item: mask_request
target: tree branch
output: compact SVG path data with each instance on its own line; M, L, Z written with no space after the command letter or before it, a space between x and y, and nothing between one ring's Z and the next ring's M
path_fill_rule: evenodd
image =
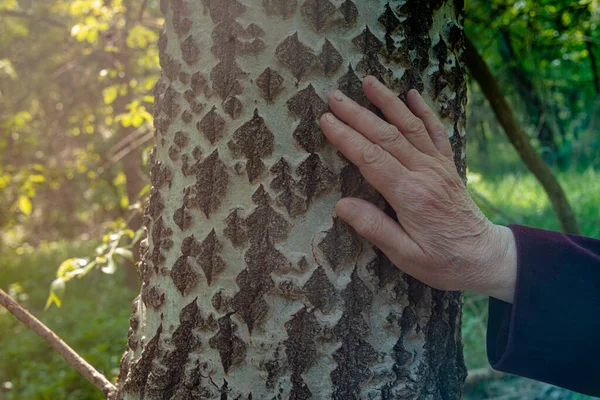
M103 375L81 357L58 336L40 321L22 307L11 297L0 288L0 304L6 308L11 313L20 321L35 332L55 350L74 368L85 378L98 388L110 399L116 398L117 390L115 386Z
M53 26L58 27L65 29L69 29L66 25L61 22L46 16L40 16L24 12L13 10L0 10L0 15L4 15L12 17L23 18L34 20L34 21L43 22Z
M501 88L486 63L470 40L467 38L465 47L466 63L472 77L476 80L494 112L498 121L503 128L509 140L518 153L525 164L541 184L550 199L555 213L563 231L572 234L581 234L575 214L560 184L549 168L531 144L527 135L523 132L518 124Z

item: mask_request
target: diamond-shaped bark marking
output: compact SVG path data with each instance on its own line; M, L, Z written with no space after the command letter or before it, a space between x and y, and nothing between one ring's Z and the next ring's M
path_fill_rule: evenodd
M181 14L177 13L178 14L174 14L173 23L174 30L178 37L182 37L187 34L190 30L192 26L192 22L190 19L184 18Z
M190 110L185 110L182 115L181 117L182 119L185 123L189 123L192 121L193 117L193 115Z
M176 287L182 295L186 295L192 291L197 285L200 279L200 275L192 265L188 256L181 256L176 261L171 271L170 275Z
M247 244L248 239L245 220L243 218L240 214L241 209L236 208L228 215L225 221L226 222L226 226L223 232L226 237L230 240L234 247L243 247Z
M344 264L353 262L359 253L361 246L356 234L352 228L336 216L333 220L333 225L324 238L318 245L325 255L332 269L335 270Z
M293 137L306 152L314 153L322 149L326 141L324 135L311 107L307 107L304 114L301 119L300 122L293 133Z
M369 108L370 104L368 99L365 94L362 87L362 83L361 79L357 76L352 67L350 63L347 71L338 81L338 88L345 94L361 106Z
M277 199L278 203L285 207L291 217L294 217L306 211L306 200L295 192L298 184L291 174L291 168L288 162L283 157L271 168L270 172L276 176L270 183L271 188L278 192Z
M253 243L257 242L261 238L267 235L274 241L282 240L286 238L290 227L290 225L286 218L270 206L270 198L264 189L262 184L252 197L258 204L254 211L246 218L246 222L249 240Z
M357 167L353 164L347 164L342 170L339 177L340 181L340 189L342 197L354 197L362 199L381 207L384 202L382 197L364 178Z
M386 28L386 32L390 33L396 29L400 25L400 21L391 8L388 2L385 7L384 13L379 17L378 21Z
M154 188L158 189L162 187L167 184L170 184L172 180L172 173L170 168L161 162L156 162L151 169L151 182Z
M214 107L197 123L197 127L199 131L203 133L206 138L214 145L222 136L225 124L225 120L216 112L216 106L212 106Z
M266 293L270 291L274 285L273 281L270 275L274 271L290 267L289 261L275 248L269 234L263 234L255 238L251 238L251 245L245 255L245 261L248 267L238 274L236 282L240 290L234 297L233 302L233 307L247 325L250 332L263 321L269 309L267 304L263 297Z
M280 93L283 88L284 79L278 72L268 67L258 76L256 83L260 91L261 96L270 102L274 100L276 96Z
M187 256L193 256L193 257L197 256L197 255L199 251L199 245L195 239L194 234L183 239L181 246L181 251L182 255Z
M183 148L187 146L189 142L189 139L185 132L179 131L175 133L174 142L178 147Z
M371 56L367 55L360 60L356 66L357 71L363 74L368 75L372 75L382 82L386 82L386 76L390 74L388 69L384 66L381 63L376 55Z
M159 190L154 190L150 195L146 210L146 214L150 216L155 219L161 214L164 208L164 204L161 196Z
M297 32L289 36L277 46L275 53L276 58L291 71L294 77L299 81L310 73L318 59L317 57L309 47L300 42Z
M377 54L380 50L383 44L370 30L367 25L364 30L356 37L352 41L352 43L359 48L362 53L366 55L373 56Z
M318 154L312 154L298 166L298 174L300 177L299 185L303 194L306 198L307 205L310 204L315 197L327 191L331 187L331 183L335 180L335 174L326 167Z
M261 174L264 169L264 165L261 158L272 154L274 147L274 136L265 123L264 119L260 116L256 108L252 119L245 123L239 128L234 133L233 139L228 144L229 148L236 154L243 154L248 160L246 167L249 180L251 183Z
M189 65L194 64L200 57L200 50L194 40L192 36L190 36L182 42L181 47L181 52L183 60Z
M224 104L222 106L224 111L234 120L235 120L241 115L243 106L240 100L236 97L230 97L222 103Z
M381 295L394 296L393 300L399 300L396 295L401 293L397 291L403 286L401 282L404 278L403 272L392 263L379 249L375 249L376 256L367 266L367 270L371 271L373 275L377 278L379 288L383 288L387 285L389 285L394 289L390 291L380 291ZM413 287L409 285L409 289Z
M177 225L183 231L187 229L188 229L191 224L192 218L192 216L184 205L174 212L173 219L174 221Z
M169 118L171 120L179 115L180 111L180 106L178 103L178 99L180 96L179 92L170 85L166 90L162 96L160 95L156 98L155 102L157 106L157 110L162 110Z
M217 64L211 71L210 78L213 84L212 85L213 90L223 99L243 93L243 88L238 79L244 77L246 74L237 64L234 59L225 59Z
M164 256L161 252L162 243L169 239L167 238L173 233L171 229L166 227L163 221L162 216L151 225L150 233L152 240L152 245L150 251L149 259L152 263L153 267L155 268L155 272L158 271L159 266L163 264L165 260Z
M286 102L286 104L291 115L301 119L305 115L307 108L312 109L315 118L320 118L328 109L328 105L316 92L312 84L309 84L306 88L301 90Z
M312 26L317 32L323 31L329 20L336 11L336 7L328 0L306 0L301 7L301 12L305 22Z
M270 195L265 188L264 185L261 184L257 189L252 195L251 198L254 203L258 205L268 205L272 203L272 199Z
M401 78L395 82L394 88L399 94L399 98L406 102L407 100L407 92L414 88L420 92L424 91L424 84L421 75L414 68L406 70Z
M231 20L237 18L245 11L246 7L237 0L229 0L225 1L221 0L202 0L203 5L208 8L211 17L214 23L217 24L227 20Z
M218 239L214 228L205 239L204 239L199 248L199 253L196 259L197 262L203 270L208 284L210 286L215 276L221 272L227 267L220 255L222 249L222 245Z
M262 3L265 10L267 14L272 15L277 15L282 17L286 19L290 18L296 10L297 6L297 0L263 0Z
M195 188L196 192L196 201L200 208L207 218L220 206L227 190L229 178L225 164L219 158L218 150L215 151L199 164L197 171Z
M191 80L191 87L192 89L197 95L201 93L205 88L207 83L206 78L203 74L199 72L196 72L192 75Z
M238 337L236 333L238 328L231 319L231 314L227 314L218 320L218 331L209 341L210 346L218 350L225 373L227 374L232 366L234 366L244 361L246 354L247 345L243 340Z
M246 29L246 33L251 37L255 38L260 37L264 37L265 33L264 29L260 26L254 23L250 23Z
M344 20L346 24L350 24L354 23L357 19L358 15L358 10L355 4L350 0L346 0L340 5L339 9L343 16L344 16Z
M291 377L292 389L291 387L290 399L301 400L307 400L312 398L312 394L307 385L303 380L302 373L308 370L317 358L316 338L319 330L319 325L313 313L303 308L294 315L285 325L286 332L288 337L284 342L286 356L292 372Z
M312 305L323 312L328 312L335 301L337 296L335 288L326 275L324 268L318 267L303 287L303 292Z
M325 76L330 76L334 74L342 64L342 57L338 50L332 45L330 41L326 38L322 47L321 55L319 55L319 59L323 68L323 72Z

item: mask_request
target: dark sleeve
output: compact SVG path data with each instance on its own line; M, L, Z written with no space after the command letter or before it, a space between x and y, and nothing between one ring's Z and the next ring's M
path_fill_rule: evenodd
M600 241L581 237L519 226L511 225L517 244L518 263L517 281L514 301L512 305L490 297L487 343L488 358L492 367L497 370L538 380L592 396L600 396Z

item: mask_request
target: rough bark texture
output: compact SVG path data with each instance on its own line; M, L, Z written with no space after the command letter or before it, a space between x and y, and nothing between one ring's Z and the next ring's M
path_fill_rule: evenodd
M372 73L403 97L413 87L419 88L441 116L450 133L458 170L465 177L464 133L466 89L461 57L464 39L461 1L243 0L174 0L160 2L167 22L159 44L163 74L156 88L155 122L157 143L152 158L152 192L145 214L148 238L140 268L143 283L140 297L134 302L127 350L123 356L119 381L120 399L459 399L465 375L460 331L461 295L433 290L400 272L380 253L334 216L334 203L342 196L359 196L386 208L384 200L366 184L356 169L326 142L317 121L327 109L326 92L337 86L362 104L369 105L361 91L361 78Z

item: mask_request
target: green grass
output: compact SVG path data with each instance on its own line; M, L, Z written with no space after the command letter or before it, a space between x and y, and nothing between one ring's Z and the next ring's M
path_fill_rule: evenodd
M53 280L58 264L68 257L91 255L96 243L80 245L62 243L42 246L29 254L0 254L0 287L11 292L25 306L95 367L114 381L118 372L119 361L125 346L131 300L136 294L125 286L124 273L119 272L112 277L94 271L83 279L70 282L67 286L62 307L43 310L48 293L49 283ZM0 308L0 399L6 400L29 399L33 400L68 399L76 400L103 399L102 394L76 372L38 336L13 318L6 310Z

